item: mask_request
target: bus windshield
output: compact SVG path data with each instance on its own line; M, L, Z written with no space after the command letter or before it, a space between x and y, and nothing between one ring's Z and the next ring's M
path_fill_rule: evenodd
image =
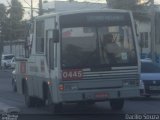
M64 18L61 21L61 31L62 35L61 46L62 44L61 55L62 59L61 62L62 68L88 68L112 66L118 67L119 66L131 66L136 65L137 61L136 58L136 54L133 33L132 26L129 18L129 14L127 18L126 14L122 15L119 12L120 16L115 16L111 14L104 14L103 12L102 16L100 13L97 17L95 14L85 14L84 17L78 18L80 19L75 22L69 22L69 19L73 19L74 15ZM80 20L82 19L80 18L84 19L86 20ZM62 21L65 20L67 21ZM81 22L76 22L79 21Z

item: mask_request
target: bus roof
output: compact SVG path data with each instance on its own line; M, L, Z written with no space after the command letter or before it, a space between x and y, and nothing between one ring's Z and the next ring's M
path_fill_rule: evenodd
M64 12L56 12L45 14L46 15L37 16L36 19L40 19L49 18L55 16L59 16L73 14L83 13L94 12L113 12L120 13L124 13L129 12L127 13L131 12L128 10L114 9L109 9L105 8L107 9L96 9L98 10L95 9L81 10L70 11Z

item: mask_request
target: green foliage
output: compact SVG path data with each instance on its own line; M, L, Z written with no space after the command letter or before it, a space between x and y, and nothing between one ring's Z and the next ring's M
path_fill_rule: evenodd
M4 4L0 4L0 14L1 18L0 16L0 22L3 22L6 18L7 14L6 16L6 6L5 8Z
M131 10L134 9L137 4L137 0L107 0L107 4L112 8L117 9L127 9Z
M4 4L0 4L0 17L1 15L0 20L0 60L1 58L1 57L3 49L3 42L4 34L6 33L5 30L6 22L5 22L7 17L6 10L6 6L5 8Z
M7 21L7 17L6 8L4 4L0 4L0 17L1 15L0 20L0 32L1 30L0 34L1 32L0 38L3 39L5 37L6 29L7 22L5 21Z
M11 0L11 8L8 10L9 18L13 20L14 21L18 21L18 23L21 19L22 20L24 12L24 10L22 4L17 0Z
M152 3L153 0L145 0L145 2L140 3L141 0L106 0L109 7L116 9L123 9L132 10L136 10L138 6L139 9L139 7L143 8L145 6L150 5L148 4Z
M22 24L22 19L24 14L24 10L22 4L17 0L11 0L11 5L10 10L9 8L7 12L8 14L8 19L7 23L8 21L8 25L7 29L8 27L8 32L10 33L8 39L14 39L12 40L19 39L18 37L20 33L19 33L22 29L23 31Z
M4 4L0 4L0 22L1 36L1 40L7 41L20 39L24 39L25 33L25 29L26 21L25 23L22 19L24 14L24 10L22 5L21 4L18 0L11 0L11 3L9 8L8 10Z
M119 9L123 9L130 10L132 11L135 18L141 21L145 20L149 20L149 16L148 13L150 8L149 5L152 1L153 0L147 0L143 3L141 4L140 5L138 0L137 0L106 0L108 5L110 8Z

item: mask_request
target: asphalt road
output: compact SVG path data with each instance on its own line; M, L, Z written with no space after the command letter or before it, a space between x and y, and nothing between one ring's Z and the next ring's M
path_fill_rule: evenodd
M46 107L32 108L27 108L24 103L24 97L21 95L12 91L11 80L11 71L9 70L4 71L0 70L0 103L4 103L7 105L16 107L20 109L20 113L19 118L23 117L23 119L31 119L36 120L34 119L44 120L42 119L49 120L55 118L55 120L64 120L62 119L77 120L83 119L92 120L100 120L108 118L113 117L112 119L119 119L117 120L125 119L123 120L131 119L131 117L133 117L138 120L143 118L148 119L149 117L156 118L152 120L160 119L160 97L156 96L157 97L145 98L144 97L126 100L125 105L122 111L114 111L110 109L109 102L105 102L97 103L96 104L91 106L87 105L86 106L74 104L70 104L64 105L64 108L61 114L53 115L50 110ZM116 117L120 117L122 119L120 119ZM154 115L152 114L156 115L158 116L152 116Z

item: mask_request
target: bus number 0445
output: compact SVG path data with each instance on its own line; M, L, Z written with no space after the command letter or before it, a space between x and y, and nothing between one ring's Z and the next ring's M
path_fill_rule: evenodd
M75 80L83 78L82 77L82 71L80 70L65 70L65 72L64 70L62 74L63 80Z

